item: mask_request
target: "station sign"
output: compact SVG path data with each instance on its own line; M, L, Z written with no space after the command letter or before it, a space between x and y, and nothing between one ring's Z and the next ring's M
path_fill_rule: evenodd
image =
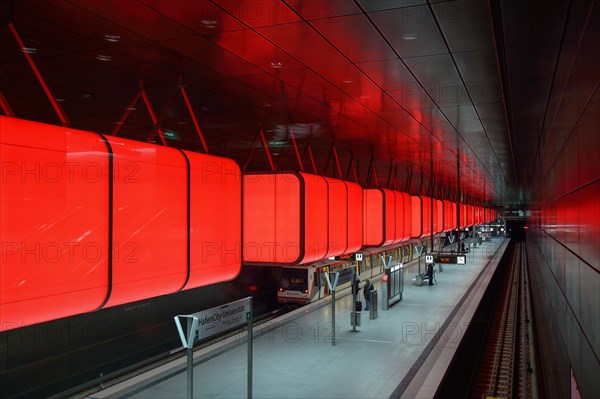
M432 255L426 255L426 260L425 258L426 263L434 263L434 256Z
M355 256L356 261L363 261L363 254L361 253L356 253Z
M246 323L251 309L250 303L252 297L248 297L224 305L187 315L179 315L174 317L181 341L184 348L191 348L198 341L208 337L234 328ZM181 319L187 319L190 324L187 328L182 327Z

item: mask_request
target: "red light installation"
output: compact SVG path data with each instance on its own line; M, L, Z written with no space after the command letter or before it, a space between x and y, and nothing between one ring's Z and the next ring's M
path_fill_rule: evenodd
M411 220L412 224L411 231L411 238L420 238L423 234L423 220L422 216L423 208L423 202L421 196L411 196Z
M431 204L432 198L425 196L421 196L423 206L422 207L422 232L421 237L426 237L432 234L431 229L432 218L431 209Z
M404 238L404 223L403 200L403 193L397 191L393 191L395 199L394 198L395 206L395 234L394 238L393 243L401 242Z
M244 261L253 264L297 264L311 262L322 259L328 254L328 186L324 177L303 173L270 173L268 174L248 174L244 176Z
M385 229L385 239L383 245L388 245L393 244L396 240L396 196L394 191L387 189L383 189L385 199L384 200L384 207Z
M304 257L301 262L305 263L317 261L325 258L328 251L328 188L324 177L311 174L299 173L304 182L304 202L305 206L304 211Z
M357 251L362 247L363 233L363 191L359 184L349 182L345 182L347 187L348 201L348 209L347 232L348 240L347 253L352 253Z
M111 146L113 155L113 272L111 296L106 306L112 306L134 301L140 299L175 292L182 288L188 273L188 257L187 234L188 225L187 208L188 189L187 162L180 150L114 137L107 137Z
M440 233L444 231L445 231L444 226L444 205L442 200L435 200L435 207L437 211L435 213L436 218L436 222L434 224L434 232L436 233Z
M402 193L403 201L404 224L403 231L403 241L407 241L411 238L412 228L412 199L410 195L406 193Z
M241 172L237 164L229 159L187 151L183 151L189 161L190 175L190 217L189 239L190 243L190 277L184 288L188 289L233 279L238 275L241 269L241 225L242 221Z
M466 204L462 204L461 202L460 207L460 228L463 229L467 227L467 208Z
M380 189L363 189L363 234L364 232L363 243L366 246L375 246L375 247L383 245L385 238L384 192Z
M346 253L348 244L348 191L347 186L344 181L325 177L328 189L328 248L326 257L331 257L340 255Z
M2 331L97 309L103 304L109 292L110 255L109 234L109 185L110 181L108 147L99 135L63 127L52 126L0 116L0 157L2 161L2 174L0 194L0 234L2 238L0 274L0 324Z

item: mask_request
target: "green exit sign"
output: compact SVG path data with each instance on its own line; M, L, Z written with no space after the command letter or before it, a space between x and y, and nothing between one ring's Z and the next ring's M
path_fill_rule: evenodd
M163 134L164 136L165 137L171 139L178 139L178 136L176 132L169 130L164 130Z
M276 147L283 146L287 144L287 141L285 140L271 140L269 141L268 142L268 146L271 147Z

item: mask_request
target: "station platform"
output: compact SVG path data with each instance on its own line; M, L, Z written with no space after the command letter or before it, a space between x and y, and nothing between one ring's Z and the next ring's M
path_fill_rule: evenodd
M253 351L253 398L432 398L436 391L509 241L499 238L472 248L465 265L444 265L443 271L437 273L435 286L413 284L417 269L415 264L405 267L403 299L385 311L381 310L381 296L377 319L370 320L368 311L362 311L360 325L354 333L351 324L352 296L349 289L336 293L336 345L332 346L331 302L329 298L304 306L273 320L255 327ZM247 343L243 333L194 352L194 398L247 398ZM86 397L92 399L119 398L186 398L186 358L182 357ZM380 296L380 277L373 279Z

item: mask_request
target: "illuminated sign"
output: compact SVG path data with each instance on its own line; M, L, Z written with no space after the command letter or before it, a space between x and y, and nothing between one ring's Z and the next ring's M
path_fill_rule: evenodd
M464 256L457 256L457 264L462 265L466 264L466 257Z

